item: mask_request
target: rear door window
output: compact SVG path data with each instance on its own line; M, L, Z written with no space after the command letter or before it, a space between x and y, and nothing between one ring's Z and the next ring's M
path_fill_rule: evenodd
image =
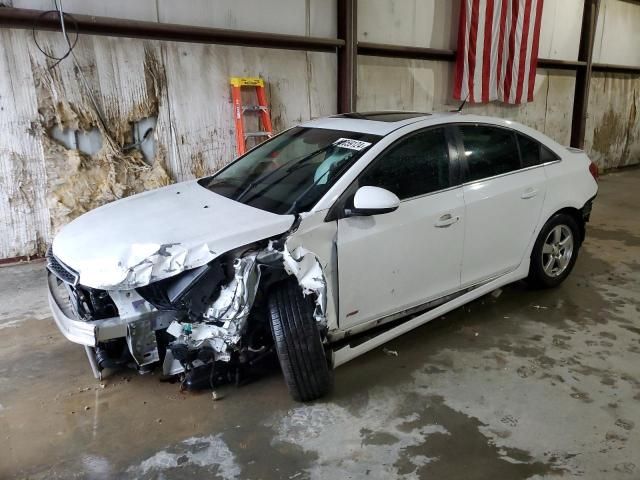
M521 168L520 159L515 135L511 130L481 125L463 125L459 126L464 146L464 154L468 170L466 181L472 181L487 178L517 170Z

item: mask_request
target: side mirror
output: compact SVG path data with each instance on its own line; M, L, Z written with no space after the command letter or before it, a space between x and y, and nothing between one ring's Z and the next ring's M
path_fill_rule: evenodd
M398 197L393 193L385 189L372 186L364 186L359 188L355 194L353 202L354 208L345 210L346 216L365 216L376 215L393 212L399 207L400 201Z

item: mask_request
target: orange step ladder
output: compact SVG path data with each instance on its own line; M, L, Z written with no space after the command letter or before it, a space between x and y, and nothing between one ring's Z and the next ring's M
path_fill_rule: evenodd
M236 142L238 155L243 155L247 150L246 139L253 137L265 137L270 138L273 134L271 119L266 97L264 80L258 77L231 77L230 82L232 89L232 97L234 117L236 132ZM261 122L262 131L252 132L245 132L244 121L244 113L259 113ZM257 105L242 106L242 87L251 87L255 88L257 99Z

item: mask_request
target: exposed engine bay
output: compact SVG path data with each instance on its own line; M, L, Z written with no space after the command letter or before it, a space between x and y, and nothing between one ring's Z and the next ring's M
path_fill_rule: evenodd
M243 383L253 376L260 363L274 358L274 347L265 296L272 285L291 276L296 278L304 295L312 304L315 319L320 330L326 332L326 282L319 260L310 252L301 247L289 251L284 240L260 242L228 252L203 265L134 289L126 290L101 290L80 285L70 269L49 252L47 256L49 271L60 289L66 290L70 310L79 321L97 324L95 346L86 350L95 373L100 378L119 368L132 367L145 374L161 366L164 378L179 378L182 388L189 390L212 388L224 383ZM104 324L117 323L127 329L124 337L101 339L99 333Z

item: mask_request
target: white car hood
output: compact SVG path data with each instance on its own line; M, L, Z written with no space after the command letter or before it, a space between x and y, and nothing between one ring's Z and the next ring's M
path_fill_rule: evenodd
M100 207L79 217L61 229L53 241L52 252L58 259L79 274L79 283L88 287L110 290L124 290L136 288L205 264L232 249L286 232L294 222L293 215L279 215L248 206L211 192L193 180L132 196Z

